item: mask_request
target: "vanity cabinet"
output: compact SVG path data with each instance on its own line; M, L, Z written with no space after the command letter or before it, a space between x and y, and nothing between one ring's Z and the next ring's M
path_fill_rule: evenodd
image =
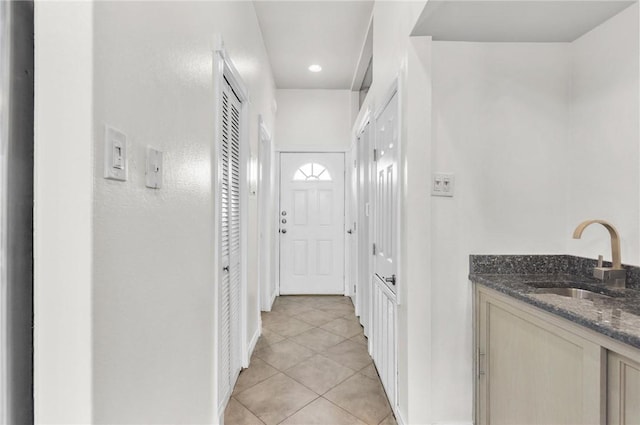
M537 314L534 309L493 291L477 288L475 297L476 317L476 361L477 382L476 391L478 424L504 424L600 424L604 418L604 396L601 390L604 384L603 361L606 354L600 345L582 337L545 318L548 314Z
M516 424L585 424L640 425L640 350L489 288L476 284L474 300L476 363L476 423L483 425Z
M610 425L623 425L640 424L640 362L631 359L614 352L609 352L607 358L607 423Z

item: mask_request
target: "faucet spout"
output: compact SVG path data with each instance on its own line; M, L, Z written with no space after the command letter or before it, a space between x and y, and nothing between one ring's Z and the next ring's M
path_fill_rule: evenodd
M611 239L612 263L612 270L622 270L621 258L620 239L617 229L610 223L604 220L588 220L579 224L574 231L573 236L574 239L580 239L585 228L592 224L597 223L602 225L609 231Z

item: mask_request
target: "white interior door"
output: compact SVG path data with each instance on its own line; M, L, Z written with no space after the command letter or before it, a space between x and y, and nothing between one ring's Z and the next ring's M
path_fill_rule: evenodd
M398 109L397 94L394 95L376 120L376 181L375 214L376 225L375 234L375 253L374 272L377 277L388 286L392 292L396 293L397 257L397 236L398 172Z
M221 280L220 297L220 343L219 347L220 375L219 383L222 399L226 399L230 394L241 367L241 307L240 303L241 289L241 217L240 213L241 201L240 191L241 179L241 150L240 146L241 118L241 102L225 79L222 94L221 123L222 131L220 167L221 171L221 182L220 201L221 211L220 230Z
M258 185L259 209L262 213L258 216L259 240L260 240L259 255L260 272L259 274L260 296L260 303L262 311L270 311L275 295L275 283L272 277L271 266L275 258L272 248L272 230L273 204L271 160L272 156L271 143L271 139L261 119L260 122L260 132L258 172Z
M360 316L359 306L357 299L359 298L358 277L358 242L357 238L358 230L358 192L357 155L358 147L355 143L349 154L349 158L347 162L347 180L346 185L348 197L346 196L347 201L346 214L347 220L344 226L347 228L346 235L346 244L348 248L346 274L347 277L348 293L351 297L356 310L356 315Z
M280 294L344 294L344 172L344 153L282 153L280 160L281 169L280 178L280 210L279 214L280 238Z
M369 336L369 330L372 296L371 286L373 275L371 270L372 244L370 225L371 179L373 143L371 135L370 124L367 124L358 138L357 198L358 202L356 237L358 241L358 278L357 289L358 295L357 299L360 322L363 326L365 335Z
M373 294L371 339L372 355L391 405L395 408L396 404L397 354L397 337L396 333L397 315L396 281L398 257L397 237L398 233L398 153L399 149L398 124L398 97L395 93L377 117L375 127L376 162L374 167L375 173L375 205L374 209L375 231L375 246L374 273L372 289Z

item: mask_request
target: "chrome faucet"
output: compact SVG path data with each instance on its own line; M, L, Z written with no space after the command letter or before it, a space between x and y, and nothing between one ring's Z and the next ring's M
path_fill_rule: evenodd
M612 263L612 267L603 267L602 256L598 257L598 265L594 269L593 276L605 282L607 285L618 288L625 288L626 284L626 270L622 267L621 260L620 238L617 230L613 225L606 221L602 220L588 220L579 224L574 231L573 236L574 239L580 239L585 228L592 224L597 223L601 224L609 231L611 239Z

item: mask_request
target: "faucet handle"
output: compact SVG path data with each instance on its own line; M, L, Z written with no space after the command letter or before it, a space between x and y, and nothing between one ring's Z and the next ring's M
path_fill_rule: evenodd
M601 268L602 266L603 268L603 255L600 255L598 256L597 267Z

